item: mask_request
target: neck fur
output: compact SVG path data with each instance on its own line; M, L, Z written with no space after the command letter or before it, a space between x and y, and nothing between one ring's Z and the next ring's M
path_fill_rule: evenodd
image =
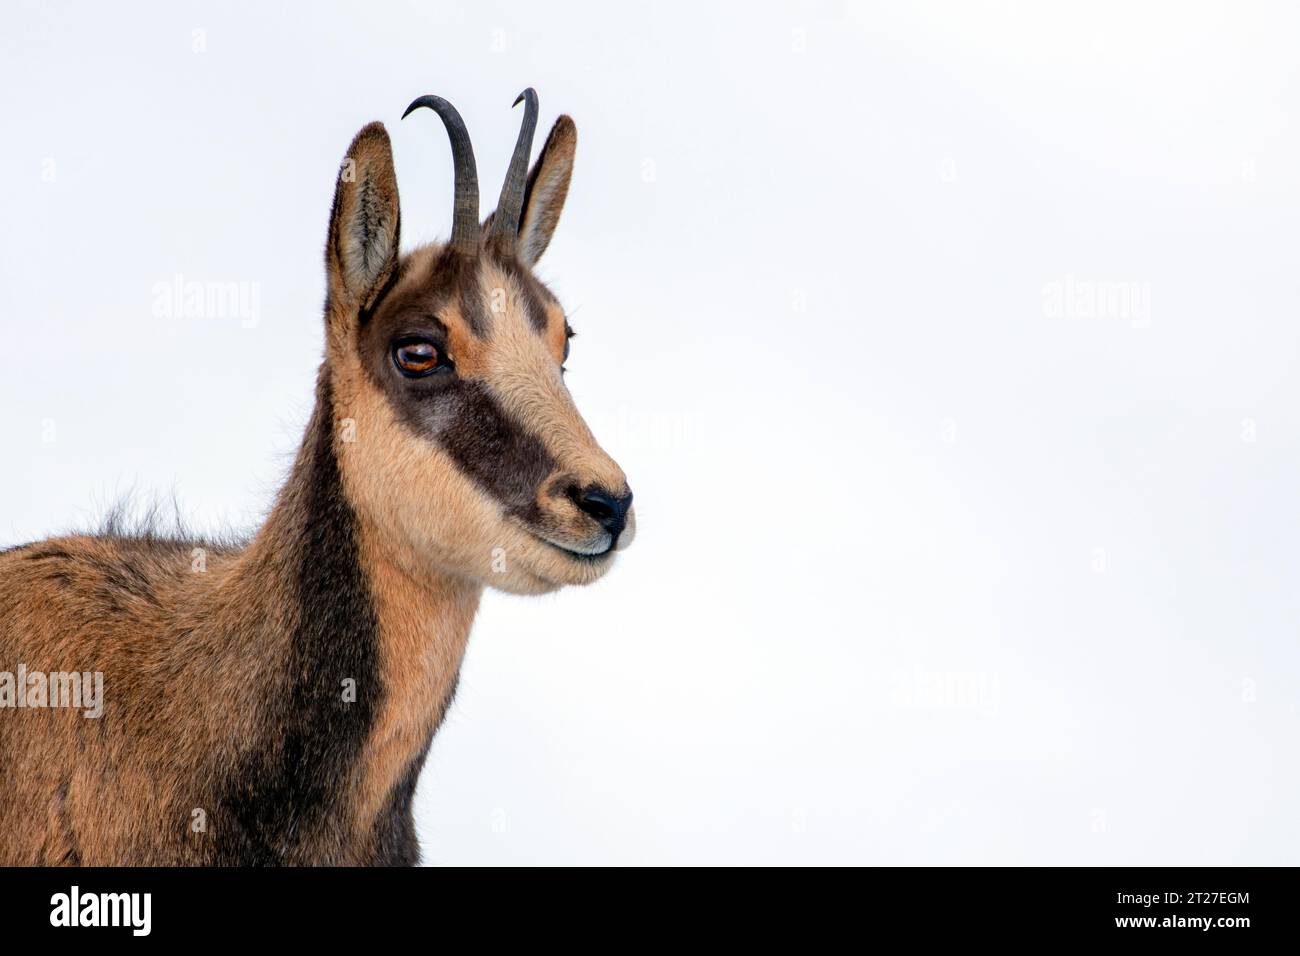
M424 571L417 575L385 541L383 531L355 511L346 496L338 465L330 372L324 368L318 381L316 406L293 469L265 525L231 572L241 593L258 587L279 609L252 593L248 598L279 635L267 638L279 684L260 706L258 745L240 756L222 798L239 821L236 857L270 862L309 858L314 862L414 862L418 855L410 807L415 784L431 741L451 701L482 586L457 577Z

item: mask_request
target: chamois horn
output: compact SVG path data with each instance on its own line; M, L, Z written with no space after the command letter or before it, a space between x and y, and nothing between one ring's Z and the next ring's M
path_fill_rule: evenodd
M435 95L425 95L414 100L403 114L403 119L419 107L428 107L440 116L448 132L454 161L454 211L450 246L464 255L477 255L480 237L479 212L479 194L476 164L469 135L460 114L447 100Z
M534 89L529 87L519 95L512 106L517 106L521 101L525 103L525 111L514 152L510 161L498 204L490 226L490 236L501 237L509 248L513 248L517 235L527 183L528 166L538 115L538 97Z

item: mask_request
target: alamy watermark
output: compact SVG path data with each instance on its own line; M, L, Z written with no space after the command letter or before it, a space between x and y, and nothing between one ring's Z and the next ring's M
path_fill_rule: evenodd
M160 280L152 288L152 314L159 318L209 319L237 319L242 327L248 329L256 328L260 322L261 286L259 282L239 281L207 281L187 280L181 273L176 273L170 282Z
M26 709L55 708L81 709L85 718L96 719L103 715L103 672L55 672L29 671L25 664L19 664L16 672L0 671L0 708Z
M1046 282L1043 287L1043 315L1050 319L1115 320L1128 322L1135 328L1146 328L1151 322L1151 283L1138 281L1109 281L1081 279L1067 273L1063 278Z
M135 937L148 936L151 931L151 892L114 893L108 892L82 892L79 886L74 884L67 893L57 893L50 897L51 909L49 920L52 927L129 927Z
M892 672L890 700L894 707L913 709L948 709L992 712L998 708L1000 701L999 685L996 676L986 672L930 671L919 668Z

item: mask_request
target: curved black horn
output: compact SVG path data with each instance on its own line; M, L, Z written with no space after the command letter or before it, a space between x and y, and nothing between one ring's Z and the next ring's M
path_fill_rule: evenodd
M476 164L469 136L460 114L446 99L433 95L425 95L414 100L403 114L403 119L419 107L428 107L440 116L449 134L454 164L454 213L450 245L456 250L467 255L477 255L480 235L479 216L479 194Z
M512 249L516 240L527 181L528 166L538 115L538 96L532 87L523 90L512 106L517 106L521 101L525 103L525 112L515 149L509 165L498 205L492 220L490 230L492 237L502 237Z

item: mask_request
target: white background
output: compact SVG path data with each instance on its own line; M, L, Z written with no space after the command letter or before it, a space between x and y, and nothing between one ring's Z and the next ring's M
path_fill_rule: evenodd
M540 91L543 133L560 111L575 116L581 141L570 202L540 271L574 316L569 384L597 435L628 472L638 500L639 539L605 581L541 600L486 595L454 709L419 785L417 816L427 863L869 863L1296 864L1300 840L1298 581L1300 154L1297 15L1290 4L693 4L556 6L536 3L248 5L159 3L127 17L110 4L6 6L0 66L5 224L0 233L1 544L89 525L122 493L178 499L198 529L254 527L286 470L307 415L321 350L322 250L336 167L357 128L381 118L393 134L407 247L447 233L452 189L447 140L432 115L398 121L413 96L434 91L456 102L473 134L485 197L495 197L520 116L509 105L525 84ZM184 280L256 284L258 320L154 316L155 286ZM1149 313L1060 314L1051 297L1068 282L1081 291L1122 283L1149 296Z

